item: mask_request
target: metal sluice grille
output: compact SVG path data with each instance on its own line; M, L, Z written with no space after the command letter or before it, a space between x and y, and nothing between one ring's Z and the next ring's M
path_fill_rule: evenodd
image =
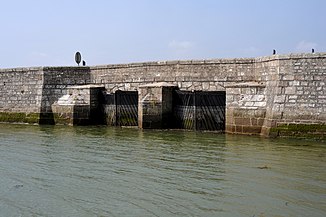
M176 128L187 129L194 129L194 115L195 117L194 100L193 93L188 91L183 91L175 90L173 94L173 111L175 119L175 126Z
M226 96L224 91L214 91L210 92L202 91L183 91L177 90L174 92L173 101L174 108L175 124L176 128L198 130L221 131L225 131L225 112Z
M136 91L117 91L115 92L116 112L116 126L137 126L138 124L138 92Z

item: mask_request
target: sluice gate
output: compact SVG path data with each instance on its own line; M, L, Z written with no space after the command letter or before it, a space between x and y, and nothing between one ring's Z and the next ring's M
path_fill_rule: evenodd
M52 107L54 114L53 113L55 123L60 124L76 125L95 124L105 124L111 126L138 126L139 128L156 129L179 129L217 131L225 131L225 107L226 99L225 92L221 91L183 91L179 90L174 86L163 83L158 85L154 84L141 87L140 91L124 91L118 90L113 93L107 93L103 86L89 85L74 86L69 88L69 93L60 98Z
M173 94L173 112L175 120L175 127L181 129L197 130L220 131L225 131L225 115L226 95L224 91L187 91L175 90Z
M123 91L119 90L114 93L105 95L104 113L106 114L106 121L107 125L116 126L138 126L138 91Z

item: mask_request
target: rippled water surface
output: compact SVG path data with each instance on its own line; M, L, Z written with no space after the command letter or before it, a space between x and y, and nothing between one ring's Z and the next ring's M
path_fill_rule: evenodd
M222 135L209 133L174 131L143 131L136 129L128 129L97 127L62 127L10 125L0 125L0 216L231 216L265 217L270 216L326 216L326 143L296 140L269 140L256 137Z

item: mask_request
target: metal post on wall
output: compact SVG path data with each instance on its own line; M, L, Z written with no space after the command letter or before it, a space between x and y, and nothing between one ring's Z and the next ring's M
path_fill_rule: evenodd
M193 90L193 100L194 114L193 123L194 131L198 130L197 129L197 113L196 109L197 111L196 104L196 92L197 91Z
M118 91L119 93L118 89L116 92L115 90L114 96L115 110L115 126L119 125L118 124Z

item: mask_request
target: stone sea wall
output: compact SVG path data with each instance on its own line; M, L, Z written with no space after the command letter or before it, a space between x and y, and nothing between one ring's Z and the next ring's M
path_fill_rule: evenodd
M87 84L91 82L89 69L80 67L36 67L32 68L0 69L0 122L21 122L47 124L53 124L53 114L51 106L54 103L62 96L67 93L67 87L75 85Z
M92 82L96 84L103 84L109 92L113 92L117 90L138 90L139 85L160 82L165 82L176 85L181 89L186 90L193 90L214 91L225 90L224 86L226 81L235 80L253 80L260 79L260 75L255 75L254 64L255 60L251 58L244 58L242 59L227 59L205 60L181 61L173 61L155 62L139 63L112 65L107 65L90 67Z
M293 55L278 55L262 58L256 58L255 65L255 70L256 74L262 76L259 80L248 82L241 81L237 82L231 82L226 85L227 97L227 103L226 132L246 134L259 134L273 136L300 137L305 137L324 138L326 133L326 105L325 101L326 93L326 58L325 54L295 54Z
M43 85L43 72L42 68L18 68L14 69L6 69L0 70L0 122L19 122L34 123L38 121L41 108Z
M251 134L258 134L274 136L298 136L313 135L319 137L324 137L326 131L325 127L326 121L326 53L317 53L313 54L300 54L278 55L256 58L230 59L199 60L187 61L170 61L79 67L40 67L30 68L0 69L0 122L21 122L47 124L54 124L52 107L60 98L68 93L68 89L77 85L99 85L104 87L106 93L113 93L118 90L132 91L139 90L140 85L163 82L175 85L182 90L226 91L226 132L230 133Z
M267 99L265 123L262 132L263 134L279 136L286 136L305 137L310 136L322 138L325 137L326 131L325 123L326 119L326 59L324 55L317 55L314 59L311 54L296 56L285 56L274 63L277 69L273 71L269 71L266 81L266 93Z

